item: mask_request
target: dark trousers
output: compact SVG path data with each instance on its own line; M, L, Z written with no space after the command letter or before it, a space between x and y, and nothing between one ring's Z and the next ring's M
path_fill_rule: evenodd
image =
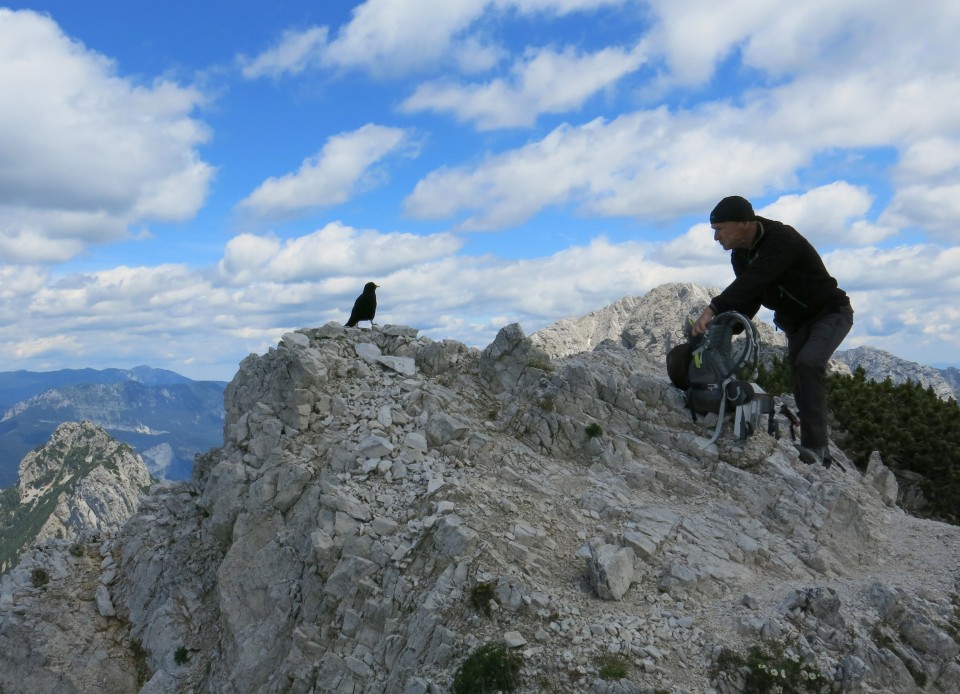
M851 329L853 322L853 310L849 307L843 307L820 315L794 332L787 334L788 344L788 357L793 371L794 393L801 422L801 445L808 448L819 448L828 446L827 419L826 373L828 361Z

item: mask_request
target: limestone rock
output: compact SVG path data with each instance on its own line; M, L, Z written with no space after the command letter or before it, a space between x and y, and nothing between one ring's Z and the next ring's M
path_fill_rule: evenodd
M588 570L591 584L601 599L618 601L622 599L633 582L634 574L634 551L628 547L620 547L608 544L597 543L588 545L589 551L587 561Z
M882 501L889 506L895 505L897 500L899 490L897 481L893 472L883 464L879 455L876 451L871 454L864 476L864 484L875 490L879 495Z
M66 422L57 427L48 443L25 456L21 462L16 493L18 505L7 523L19 529L19 535L12 533L11 538L19 538L23 545L17 547L0 540L0 556L15 558L24 545L53 538L75 540L86 531L93 530L110 533L119 529L138 508L140 495L148 489L152 481L144 461L128 446L116 440L100 427L89 422Z

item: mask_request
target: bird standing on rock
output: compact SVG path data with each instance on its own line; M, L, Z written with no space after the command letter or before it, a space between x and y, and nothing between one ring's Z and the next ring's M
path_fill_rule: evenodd
M375 290L379 287L373 282L369 282L365 284L362 294L356 300L353 306L350 317L346 324L346 327L356 327L359 321L370 321L371 325L374 325L373 320L375 316L377 305L377 300Z

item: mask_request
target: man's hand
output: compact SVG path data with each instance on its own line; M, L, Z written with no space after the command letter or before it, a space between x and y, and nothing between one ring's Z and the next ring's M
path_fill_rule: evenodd
M708 325L715 315L716 315L712 308L708 306L703 311L694 323L692 329L692 334L695 336L703 335L706 331Z

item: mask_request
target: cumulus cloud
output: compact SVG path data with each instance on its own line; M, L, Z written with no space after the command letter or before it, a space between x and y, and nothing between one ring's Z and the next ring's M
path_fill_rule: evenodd
M266 180L239 205L259 216L287 215L295 212L334 205L346 201L359 189L375 183L378 172L371 168L386 156L411 143L411 134L403 129L367 124L354 131L332 136L317 155L304 161L297 172Z
M921 227L934 239L955 243L960 242L960 228L956 222L960 217L960 175L956 181L939 185L909 185L898 189L883 218L893 225L905 227Z
M49 273L41 267L30 265L0 265L0 308L2 318L0 322L7 324L13 323L18 316L15 311L11 312L3 302L20 302L29 297L44 287L49 281Z
M208 129L191 115L205 100L199 91L163 80L144 85L119 75L113 62L65 36L53 19L30 11L14 11L0 8L0 93L10 95L0 112L0 240L7 261L56 262L75 255L89 244L117 240L134 224L190 219L204 201L214 169L200 159L197 148L208 139Z
M762 144L710 122L696 122L689 118L676 118L664 108L625 115L608 122L598 118L580 127L560 126L540 140L511 151L489 157L475 165L437 169L421 179L404 203L407 214L426 219L450 217L474 210L461 224L462 230L497 229L521 223L549 206L577 203L585 214L608 216L634 216L642 219L657 220L710 208L732 188L747 191L760 190L767 184L787 181L804 157L788 143L767 143L764 157Z
M873 225L864 220L873 203L873 197L865 186L857 186L841 181L814 188L802 194L784 195L756 212L761 216L781 221L794 227L816 246L860 245L878 242L895 234L897 229Z
M717 66L736 53L744 65L776 77L811 71L832 74L883 64L903 66L907 72L915 71L917 61L950 72L960 56L960 52L953 37L960 19L960 9L948 0L918 4L907 13L897 0L856 0L840 3L829 0L812 0L802 3L776 3L740 0L717 3L706 0L652 0L650 44L663 58L669 69L669 80L685 85L702 84L713 77Z
M841 283L857 291L877 291L901 298L926 299L933 305L943 303L943 297L954 296L960 292L960 277L955 270L960 264L960 247L944 247L928 245L903 245L888 249L869 247L841 252L835 251L825 255L825 262Z
M486 38L483 28L475 26L487 17L501 17L509 14L562 16L577 12L587 12L618 4L620 0L437 0L368 0L354 8L350 21L331 37L329 27L315 27L285 32L276 44L253 58L240 57L244 76L250 78L299 73L311 67L340 70L358 69L380 76L393 76L414 71L432 70L439 64L456 64L465 74L491 69L505 53L500 46Z
M835 80L833 87L821 81L786 85L772 90L741 107L716 102L674 112L662 108L625 114L608 122L598 119L579 126L562 125L539 140L468 165L441 168L424 176L406 201L406 212L426 220L464 215L463 229L496 229L523 222L549 206L576 204L587 214L657 219L695 211L733 190L749 197L797 186L797 171L813 162L817 156L855 148L910 148L917 130L959 130L960 126L943 124L951 101L960 100L960 79L946 85L927 80L913 81L914 93L908 104L887 108L889 94L883 83L861 76ZM895 233L894 225L911 223L907 215L886 220L881 226L859 228L855 237L870 243ZM938 208L946 221L955 208L945 200ZM915 107L937 101L928 113L918 118ZM941 184L943 200L949 196L952 187ZM890 118L876 118L875 113L886 110ZM810 109L813 100L826 106ZM904 211L916 212L905 200ZM946 230L942 220L932 228ZM915 221L937 222L918 216ZM956 97L943 100L944 92Z
M532 125L541 113L562 113L578 109L586 100L644 64L644 55L640 49L606 48L590 54L582 54L571 47L559 52L550 48L530 51L512 68L509 78L492 80L481 84L455 84L443 82L431 82L420 85L411 96L401 104L401 110L411 113L426 110L452 113L458 120L475 123L479 130Z
M77 347L78 343L74 337L66 335L55 335L50 337L27 339L14 343L11 350L14 356L19 359L28 359L52 352L74 351Z
M285 283L342 276L354 277L359 270L371 276L385 275L403 267L414 266L441 256L451 255L461 248L462 242L450 233L422 236L406 233L380 233L370 230L359 230L334 222L308 235L285 240L268 235L243 234L231 239L217 268L221 281L233 285L244 285L254 282L274 282Z
M693 226L684 234L660 245L656 252L656 257L666 265L681 268L695 268L721 265L729 267L729 259L727 255L713 238L713 230L706 221Z
M424 68L451 52L458 36L482 14L490 0L463 0L456 2L441 0L369 0L353 9L351 20L332 38L328 27L311 27L302 30L285 32L276 44L253 58L240 57L244 76L251 79L266 76L277 77L287 74L297 74L310 67L333 69L359 69L380 75L392 75ZM478 58L480 43L476 37L461 37L474 62Z

